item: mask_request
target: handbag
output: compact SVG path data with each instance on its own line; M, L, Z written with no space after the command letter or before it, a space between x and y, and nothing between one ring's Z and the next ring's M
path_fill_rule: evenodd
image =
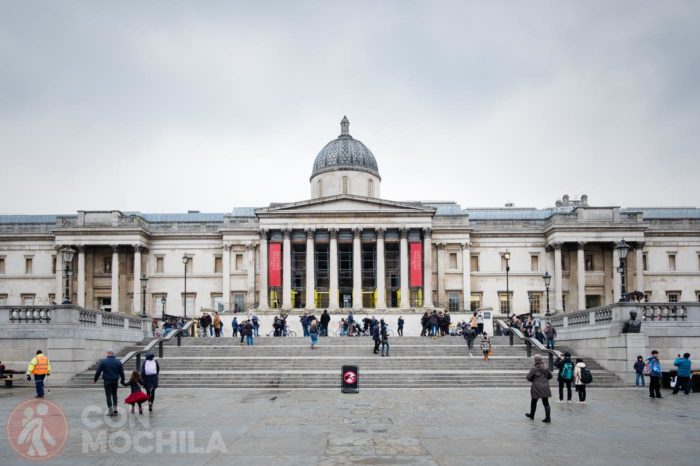
M643 371L643 375L648 376L650 376L651 372L650 364L647 362L644 367Z
M675 388L677 383L677 377L675 376L670 379L670 386L671 388Z

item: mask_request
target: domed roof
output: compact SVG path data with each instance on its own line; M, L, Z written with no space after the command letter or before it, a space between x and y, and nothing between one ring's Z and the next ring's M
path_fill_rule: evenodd
M331 141L320 151L315 160L312 173L311 178L319 174L326 172L345 169L363 171L370 173L381 179L375 158L371 151L360 141L353 138L349 133L349 122L346 116L342 118L341 125L341 135L336 139Z

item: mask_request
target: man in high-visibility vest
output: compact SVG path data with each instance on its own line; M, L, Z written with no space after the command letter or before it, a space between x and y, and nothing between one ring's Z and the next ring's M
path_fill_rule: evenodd
M27 380L31 382L31 374L34 375L36 390L36 398L44 398L44 381L45 377L50 375L51 369L49 359L43 354L41 350L37 350L36 355L29 364L27 370Z

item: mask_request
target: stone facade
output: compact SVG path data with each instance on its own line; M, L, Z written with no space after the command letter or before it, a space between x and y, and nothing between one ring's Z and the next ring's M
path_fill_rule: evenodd
M71 267L70 298L73 303L90 308L141 313L143 296L139 278L144 273L149 279L144 305L150 316L161 316L164 297L166 314L181 315L184 311L186 277L188 316L203 309L342 308L409 309L443 307L456 311L482 307L504 312L509 304L514 312L545 311L548 297L542 275L550 273L549 305L552 312L570 311L609 304L619 299L623 288L616 245L623 239L631 248L626 261L625 290L643 292L650 301L696 301L700 299L700 208L627 208L589 205L587 195L575 200L565 196L549 208L463 208L455 202L397 202L379 198L381 180L373 154L358 140L349 145L349 122L344 118L340 136L319 153L310 179L311 199L259 208L235 208L229 213L148 214L114 211L78 211L76 215L0 215L0 304L45 304L63 301L66 287L60 249L69 246L76 250ZM269 287L270 246L281 243L281 287Z

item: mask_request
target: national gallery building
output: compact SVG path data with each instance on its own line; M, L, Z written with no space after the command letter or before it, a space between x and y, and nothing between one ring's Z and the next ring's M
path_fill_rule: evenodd
M640 291L648 301L700 301L700 210L696 208L646 208L590 205L587 195L575 200L565 195L548 208L464 208L455 202L392 201L381 198L381 177L375 156L364 144L350 135L348 119L342 118L340 135L321 149L312 166L309 199L254 208L233 208L232 212L152 214L115 211L78 211L73 215L0 215L0 305L43 305L66 300L89 308L140 314L144 308L149 316L193 314L206 310L366 308L416 310L443 308L454 311L487 308L500 312L546 311L567 312L616 302L625 291Z

